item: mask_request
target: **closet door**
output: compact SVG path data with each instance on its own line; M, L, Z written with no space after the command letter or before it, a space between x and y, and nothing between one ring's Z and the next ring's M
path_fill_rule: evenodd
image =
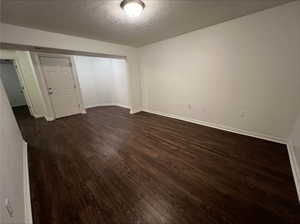
M66 57L56 57L40 56L40 61L43 72L48 90L48 94L49 94L54 113L55 113L55 118L58 118L80 113L80 101L76 89L75 75L72 68L72 64L70 58Z

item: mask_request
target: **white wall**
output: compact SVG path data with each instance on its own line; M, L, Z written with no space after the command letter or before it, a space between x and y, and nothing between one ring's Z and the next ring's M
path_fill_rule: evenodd
M144 110L152 111L175 116L190 120L231 130L237 130L247 134L278 140L286 140L291 129L295 117L300 106L300 31L299 27L300 15L300 2L296 1L267 10L173 38L140 48L143 97Z
M26 105L26 101L23 93L22 92L22 88L18 78L18 76L13 63L12 60L10 63L6 62L0 62L0 76L11 106L21 106Z
M106 105L119 105L129 107L128 100L128 82L127 65L125 59L120 59L100 58L96 57L74 56L74 58L79 80L85 108Z
M18 127L10 105L3 87L1 80L0 81L0 151L0 204L1 202L0 211L0 223L24 223L25 217L24 205L23 170L23 147L24 142ZM13 219L9 217L4 207L4 201L7 197L10 199L12 207L14 208L14 214Z
M109 59L92 57L76 56L74 57L77 71L84 104L85 108L104 105L110 105L113 100L113 75L111 67L111 60Z
M113 100L115 104L121 106L125 107L129 107L129 99L128 90L129 86L128 73L128 66L126 60L120 59L111 59L111 62L113 74L114 92Z
M142 106L141 99L141 88L140 77L139 64L137 52L137 48L121 45L115 44L83 38L67 35L43 31L6 24L0 23L0 33L1 31L0 40L2 42L16 44L30 45L44 47L64 49L78 51L82 51L94 53L98 53L122 56L125 56L127 59L129 75L129 94L131 111L134 112L140 111Z

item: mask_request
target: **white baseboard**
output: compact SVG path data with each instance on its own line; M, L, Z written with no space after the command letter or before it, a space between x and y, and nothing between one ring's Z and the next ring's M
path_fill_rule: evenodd
M295 152L294 153L295 148L293 142L291 141L289 141L287 145L289 157L292 170L296 187L299 202L300 204L300 167L299 167L296 159Z
M45 116L46 121L51 121L56 120L54 118Z
M130 114L135 114L140 112L144 110L130 110Z
M114 106L118 106L126 109L130 109L131 108L127 105L121 104L114 104Z
M33 223L32 218L31 202L30 193L30 187L29 176L28 157L27 148L27 144L24 140L23 149L23 181L24 187L23 185L24 191L24 199L25 217L25 224L31 224Z
M185 121L201 125L218 129L230 132L248 136L257 138L274 142L283 144L287 144L287 140L278 137L270 136L264 134L258 133L253 132L227 126L219 124L193 119L186 118L178 115L171 114L155 111L144 109L142 111L159 115Z
M117 106L122 107L128 109L130 109L129 106L121 104L115 103L111 103L107 104L100 104L90 105L85 107L86 109L95 107L108 106Z
M85 109L97 107L104 106L112 106L112 104L92 104L94 105L89 105L85 106Z
M32 114L34 118L39 119L37 118L42 118L43 116L44 115Z
M135 114L140 112L144 110L140 107L136 107L138 108L131 108L130 113L131 114Z

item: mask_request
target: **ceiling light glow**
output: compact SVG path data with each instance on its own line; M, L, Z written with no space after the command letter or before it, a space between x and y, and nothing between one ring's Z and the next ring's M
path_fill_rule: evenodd
M126 13L129 17L138 17L142 12L145 7L145 3L143 1L139 0L123 0L121 3L121 7Z

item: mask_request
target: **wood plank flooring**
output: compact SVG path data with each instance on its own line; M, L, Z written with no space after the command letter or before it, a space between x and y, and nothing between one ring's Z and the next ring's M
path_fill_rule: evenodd
M23 108L16 109L15 113L24 137L29 145L29 159L32 203L34 224L177 224L214 224L237 223L247 224L268 223L300 223L300 210L287 153L286 146L173 119L142 112L131 116L127 110L119 107L99 107L91 109L84 115L77 115L49 122L42 119L35 119L30 117L27 110Z

